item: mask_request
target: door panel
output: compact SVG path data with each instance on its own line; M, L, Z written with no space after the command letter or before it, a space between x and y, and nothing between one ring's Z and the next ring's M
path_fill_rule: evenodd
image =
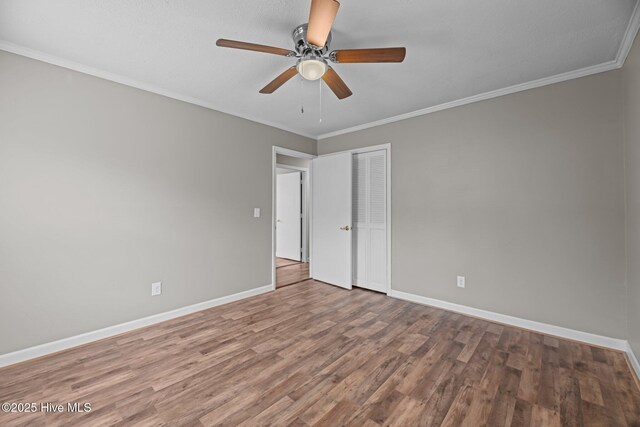
M367 287L370 289L382 292L386 292L386 277L387 279L386 268L387 264L386 259L387 255L386 242L387 234L385 229L381 229L371 228L369 231L369 244L368 248L369 256L369 266L367 278Z
M387 235L386 192L387 188L386 173L386 151L382 150L353 155L353 188L354 230L354 246L353 250L354 270L353 282L357 286L381 292L387 292Z
M366 277L366 249L368 245L367 233L359 226L354 221L354 227L352 232L354 235L354 247L352 248L353 256L353 279L354 277L353 285L362 286Z
M276 192L276 256L278 257L301 261L301 231L302 227L301 206L301 172L291 172L293 173L280 174L276 176L277 183Z
M351 178L352 168L352 157L350 153L343 153L334 155L319 157L312 161L312 250L311 254L312 274L314 279L336 285L351 290L352 278L352 234L351 230L352 218L352 182Z

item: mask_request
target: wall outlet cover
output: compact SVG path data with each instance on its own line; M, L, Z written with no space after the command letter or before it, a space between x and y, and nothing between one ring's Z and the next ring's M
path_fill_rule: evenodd
M156 282L151 284L151 295L154 296L161 295L162 291L162 283L160 282Z
M463 276L457 276L457 286L460 288L465 288L465 277Z

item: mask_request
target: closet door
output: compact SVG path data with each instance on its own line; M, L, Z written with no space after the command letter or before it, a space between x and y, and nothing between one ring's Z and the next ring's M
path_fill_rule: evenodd
M359 154L354 154L353 159L353 223L354 227L353 240L353 283L357 286L381 292L387 292L387 193L387 177L386 150L381 150Z

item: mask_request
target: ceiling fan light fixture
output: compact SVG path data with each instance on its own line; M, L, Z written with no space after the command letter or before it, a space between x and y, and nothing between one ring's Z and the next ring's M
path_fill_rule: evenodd
M296 64L292 65L265 86L259 92L263 94L271 94L299 73L305 80L314 81L322 80L339 99L344 99L352 95L351 91L337 73L335 69L328 65L328 61L336 63L400 63L405 59L406 51L405 47L337 50L331 51L330 47L332 39L331 29L340 5L339 0L311 0L311 7L308 23L304 23L294 28L291 34L295 51L276 47L225 39L217 39L216 46L260 52L287 57L293 57L298 58Z
M314 58L301 58L298 62L297 69L299 73L303 78L307 80L314 81L320 79L324 75L327 70L328 66L326 62L321 58L318 59Z

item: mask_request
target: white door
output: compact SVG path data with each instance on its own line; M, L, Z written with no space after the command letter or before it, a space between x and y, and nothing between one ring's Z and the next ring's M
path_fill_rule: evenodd
M301 172L284 173L276 175L277 184L276 191L276 256L278 257L301 261L302 221L301 186Z
M381 150L354 155L353 160L353 260L353 275L354 285L380 292L387 292L387 203L386 150Z
M311 257L312 275L314 279L349 289L352 287L352 241L351 234L352 184L351 180L352 162L352 156L349 152L316 158L312 162L312 246Z

